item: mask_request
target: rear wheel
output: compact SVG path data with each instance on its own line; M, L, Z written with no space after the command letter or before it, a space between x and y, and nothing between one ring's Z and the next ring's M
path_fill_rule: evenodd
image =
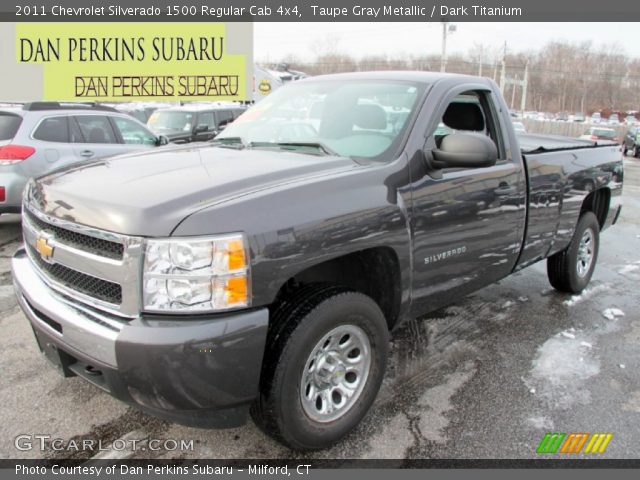
M547 270L549 281L554 288L560 291L572 293L580 293L588 284L595 268L599 247L599 224L595 215L591 212L585 212L580 218L572 239L568 247L552 256L547 261Z
M339 287L319 285L302 289L273 313L269 349L265 355L260 395L252 410L253 419L265 432L293 449L306 450L328 447L349 433L362 419L373 402L381 384L386 364L389 335L385 318L377 304L368 296Z
M632 150L632 156L636 158L638 158L640 155L640 150L639 150L637 145L634 145L633 149Z

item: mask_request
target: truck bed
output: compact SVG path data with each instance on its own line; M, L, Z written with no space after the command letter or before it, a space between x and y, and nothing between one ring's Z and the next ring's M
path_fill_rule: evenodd
M615 142L609 141L604 141L594 142L594 141L555 135L529 134L520 134L518 137L522 154L560 151L574 149L596 148L598 147L615 145Z
M619 205L622 182L622 156L619 145L613 142L596 142L559 136L535 135L524 134L518 136L526 170L528 186L528 201L527 230L518 267L529 265L565 248L571 239L574 228L577 223L584 200L589 193L597 189L604 188L610 193L607 207L612 213L603 211L603 215L606 219L600 227L605 228L611 224Z

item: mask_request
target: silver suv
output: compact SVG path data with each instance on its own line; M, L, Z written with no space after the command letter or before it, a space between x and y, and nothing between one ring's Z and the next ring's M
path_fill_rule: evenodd
M54 102L36 102L17 107L0 107L0 213L20 213L22 192L29 178L43 175L62 166L154 147L168 143L166 137L154 135L147 127L128 115L106 106L91 104L65 104Z

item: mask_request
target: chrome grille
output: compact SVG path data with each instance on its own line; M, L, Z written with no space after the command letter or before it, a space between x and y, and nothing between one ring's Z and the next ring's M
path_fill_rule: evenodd
M38 230L46 230L52 232L58 241L72 247L92 253L101 256L114 259L122 259L124 251L124 245L120 243L110 241L86 235L59 227L45 222L39 218L30 211L26 209L24 211L28 218L29 222L35 226Z
M128 318L138 317L140 312L141 268L143 239L139 237L127 236L73 223L44 214L32 205L28 200L24 204L22 221L24 242L30 259L36 270L51 288L73 299L100 311ZM35 248L39 241L49 248L48 256L43 257L41 248Z
M120 285L85 274L71 269L59 264L51 264L44 261L30 244L26 246L30 257L40 270L46 273L53 279L66 287L100 300L115 305L119 305L122 300L122 289Z

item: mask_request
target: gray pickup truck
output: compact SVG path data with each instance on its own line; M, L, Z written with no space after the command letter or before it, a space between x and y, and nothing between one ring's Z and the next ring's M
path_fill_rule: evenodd
M294 449L324 448L342 438L363 418L376 396L384 374L391 331L407 319L425 314L546 258L550 283L561 292L579 292L588 284L596 265L600 232L615 223L621 210L622 158L621 146L557 137L515 136L507 107L495 83L485 78L417 72L389 72L334 75L303 80L279 89L242 115L212 142L128 155L68 168L29 182L23 202L24 247L13 258L14 282L19 302L32 326L40 349L64 376L77 375L130 405L168 420L199 427L230 427L246 421L248 411L263 430Z

